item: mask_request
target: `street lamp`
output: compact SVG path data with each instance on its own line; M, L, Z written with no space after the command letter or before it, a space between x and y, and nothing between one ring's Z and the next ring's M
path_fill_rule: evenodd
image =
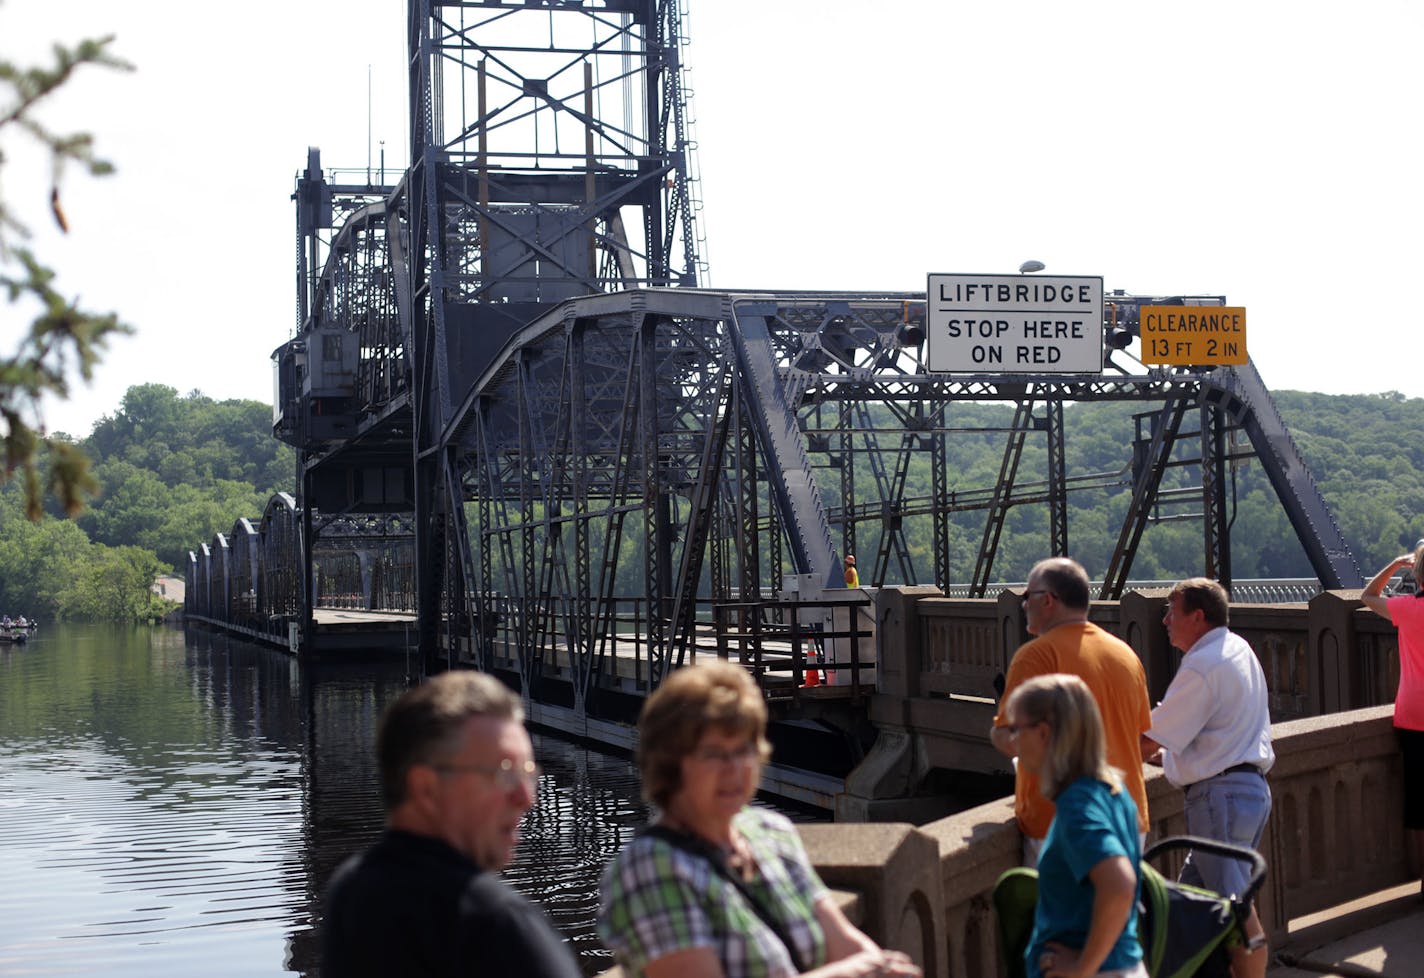
M1032 273L1044 270L1046 266L1043 262L1035 260L1027 260L1022 263L1019 268L1019 274L1025 274Z

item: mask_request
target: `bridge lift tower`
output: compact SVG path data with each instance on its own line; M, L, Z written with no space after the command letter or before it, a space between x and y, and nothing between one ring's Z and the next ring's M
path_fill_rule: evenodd
M704 271L682 64L682 15L676 0L411 0L408 9L410 168L395 186L328 181L314 149L297 183L299 335L274 353L278 375L277 435L299 447L309 587L331 521L404 528L413 533L421 648L435 647L438 629L468 623L472 573L456 434L449 429L454 409L511 333L571 297L645 287L695 287Z
M1168 504L1190 499L1203 526L1203 568L1230 581L1229 467L1258 458L1317 574L1327 587L1358 586L1359 570L1254 367L1147 367L1139 359L1137 312L1144 304L1222 303L1222 297L1113 295L1100 369L1058 375L947 374L927 368L925 293L718 292L705 289L684 62L684 21L679 0L410 0L410 168L391 186L331 179L314 153L297 183L300 332L274 354L280 383L275 431L300 449L308 614L325 562L346 559L370 577L394 547L412 551L421 651L427 658L515 672L525 694L588 721L630 689L615 667L620 642L636 643L642 693L682 660L711 622L756 630L756 606L784 599L793 581L817 588L837 580L841 553L857 552L864 583L950 584L951 551L975 549L969 591L983 596L994 580L1001 531L1016 510L1047 507L1050 531L1042 553L1069 553L1069 499L1082 491L1124 492L1127 502L1100 594L1120 595L1139 539ZM1097 400L1141 405L1122 466L1109 473L1078 472L1069 450L1063 404ZM995 437L1002 457L993 483L969 488L950 466L951 439ZM965 401L1013 404L1013 420L989 431L963 420ZM372 542L357 558L340 557L364 531Z

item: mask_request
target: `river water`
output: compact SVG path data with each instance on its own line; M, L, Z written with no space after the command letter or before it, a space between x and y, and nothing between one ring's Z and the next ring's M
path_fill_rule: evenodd
M375 838L383 821L372 756L380 710L413 681L405 662L305 667L279 652L209 633L168 629L53 625L41 629L26 646L0 646L0 975L243 976L319 975L318 931L322 891L336 865ZM630 762L546 735L535 735L535 750L545 772L507 880L545 908L591 974L612 964L593 933L598 878L605 863L647 818Z

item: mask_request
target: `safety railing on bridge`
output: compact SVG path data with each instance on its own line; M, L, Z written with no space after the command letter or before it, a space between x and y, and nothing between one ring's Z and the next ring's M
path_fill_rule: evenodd
M1277 579L1251 579L1234 581L1230 588L1233 601L1245 603L1305 603L1324 589L1317 578L1282 578ZM1171 588L1177 580L1137 580L1127 582L1124 591L1146 591ZM946 591L946 596L956 598L971 598L971 583L952 584ZM992 595L1004 590L1020 592L1027 586L1025 582L990 584L987 592Z
M873 689L875 680L875 631L870 599L857 590L854 597L801 600L778 599L714 603L712 625L718 656L746 664L769 697L795 696L806 689L847 690L852 701L858 701L867 688Z
M1277 722L1391 702L1399 679L1396 631L1387 621L1363 610L1352 592L1319 592L1308 602L1254 602L1234 599L1230 607L1230 627L1256 651L1266 677L1272 718ZM902 647L911 646L909 658L893 668L913 677L905 693L912 697L966 699L997 702L996 679L1005 673L1013 653L1028 637L1019 591L1004 590L996 598L970 599L935 596L912 597L914 626L904 634L881 634L882 654L899 658ZM1128 592L1120 602L1095 601L1090 604L1089 619L1128 642L1143 660L1152 697L1159 700L1175 672L1181 654L1171 648L1162 620L1166 591L1159 587Z
M694 662L700 656L714 656L745 664L770 699L794 698L813 690L821 697L847 696L856 701L875 684L875 630L870 597L858 590L816 600L789 600L775 595L748 601L700 602L690 642L680 655L676 649L659 651L653 644L648 601L634 597L613 600L613 618L597 630L578 616L577 602L549 594L529 602L491 591L479 596L487 620L486 633L473 639L490 651L488 662L466 640L461 657L470 663L518 673L533 687L548 678L575 679L591 671L605 686L645 693L651 688L653 675Z

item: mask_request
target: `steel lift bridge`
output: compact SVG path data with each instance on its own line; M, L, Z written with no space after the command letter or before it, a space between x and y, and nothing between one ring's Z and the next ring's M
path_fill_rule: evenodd
M1039 555L1070 553L1069 501L1088 488L1130 492L1100 594L1119 595L1145 527L1185 500L1202 523L1204 572L1231 581L1229 468L1242 458L1258 458L1325 586L1359 586L1360 573L1255 368L1145 368L1132 355L1142 303L1222 303L1222 298L1111 295L1102 371L1079 375L934 374L925 369L925 294L708 290L684 65L686 17L677 0L410 0L409 23L410 166L397 183L343 182L312 153L297 182L299 333L274 353L280 387L275 434L299 449L305 622L342 573L359 583L361 608L400 606L378 583L413 565L420 651L428 662L503 671L552 724L594 736L635 714L638 699L700 646L753 662L775 697L777 653L803 678L796 602L866 601L840 588L842 553L857 553L862 584L951 584L951 551L973 552L970 594L984 595L993 581L1000 534L1016 507L1047 507L1051 534ZM1141 406L1120 469L1104 473L1074 472L1066 455L1064 403L1110 400ZM1002 462L991 484L967 488L946 447L957 437L994 438ZM965 401L1013 404L1012 422L988 431L961 421Z

